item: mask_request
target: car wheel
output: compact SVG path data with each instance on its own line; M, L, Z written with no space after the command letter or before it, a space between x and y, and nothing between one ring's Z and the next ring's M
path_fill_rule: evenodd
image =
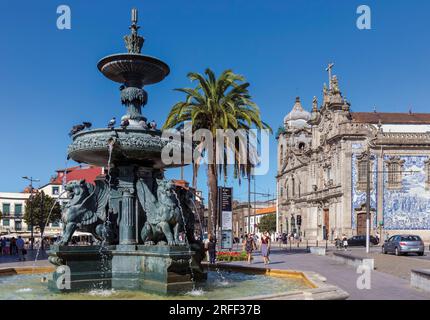
M424 254L424 252L420 252L419 251L418 256L423 256Z
M396 256L400 256L401 254L398 248L396 246L395 250L395 254Z

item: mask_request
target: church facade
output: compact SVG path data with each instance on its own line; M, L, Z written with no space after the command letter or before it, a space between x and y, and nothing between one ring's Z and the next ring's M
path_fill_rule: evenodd
M278 131L277 188L278 199L277 210L277 223L278 231L287 233L296 232L306 239L331 240L338 236L349 236L366 234L366 208L368 172L368 159L370 159L369 169L370 182L371 234L388 235L410 233L421 235L425 241L430 241L430 114L402 113L352 112L350 103L344 98L340 90L337 76L332 76L328 88L324 84L322 105L314 98L311 112L306 112L298 97L292 110L284 119L284 123Z

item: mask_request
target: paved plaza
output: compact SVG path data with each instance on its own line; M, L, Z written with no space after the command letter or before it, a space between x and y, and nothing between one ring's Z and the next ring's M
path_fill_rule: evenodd
M274 249L271 255L271 263L268 268L291 270L313 271L318 273L325 277L328 283L338 286L350 294L350 299L357 300L430 300L430 294L410 287L409 280L405 279L393 274L376 270L371 273L371 290L359 290L356 285L356 281L359 276L356 271L356 268L337 262L329 256L318 256L308 253L302 249L291 250L281 249ZM378 261L383 261L384 271L387 271L390 263L396 271L398 265L403 265L403 270L409 259L414 258L400 257L399 263L393 263L392 258L399 258L394 256L388 257L386 263L383 259L379 259L375 262L378 269ZM258 267L265 268L261 256L256 254L252 267ZM417 261L421 263L425 262L427 267L430 268L430 262L414 259L411 263ZM234 262L234 264L243 265L249 265L245 262ZM404 269L400 274L404 275Z

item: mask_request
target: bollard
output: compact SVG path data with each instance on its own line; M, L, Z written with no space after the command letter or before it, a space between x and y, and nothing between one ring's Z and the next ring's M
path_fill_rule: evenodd
M290 252L292 248L292 242L290 240Z
M309 247L308 240L306 240L306 248L308 251Z
M319 245L319 243L317 239L316 241L316 247L320 246Z
M328 248L328 240L326 240L326 251Z

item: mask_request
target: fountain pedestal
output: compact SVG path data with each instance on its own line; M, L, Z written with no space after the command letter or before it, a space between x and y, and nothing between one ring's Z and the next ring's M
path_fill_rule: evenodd
M143 245L133 246L125 246L119 245L116 250L112 251L112 287L116 289L140 290L160 294L170 294L188 291L193 288L193 280L203 280L204 276L198 270L198 266L194 264L194 252L190 252L187 246L183 245L177 246L147 246ZM190 269L190 258L191 260L191 267L197 269L192 273Z
M50 247L49 256L49 261L53 264L57 266L57 271L53 273L53 277L49 280L48 284L49 288L55 291L62 291L66 292L99 289L110 289L112 276L111 267L112 254L109 248L103 248L99 246L64 246L54 245Z
M189 291L193 288L193 281L201 281L206 279L206 274L202 272L194 256L196 252L190 251L187 245L172 246L162 245L153 246L139 245L120 245L103 248L99 246L58 246L54 245L49 252L49 260L58 266L66 266L53 274L53 278L49 280L49 287L55 291L85 291L97 289L138 290L159 294L172 294ZM63 281L69 281L69 286Z

